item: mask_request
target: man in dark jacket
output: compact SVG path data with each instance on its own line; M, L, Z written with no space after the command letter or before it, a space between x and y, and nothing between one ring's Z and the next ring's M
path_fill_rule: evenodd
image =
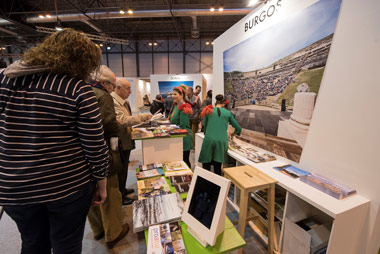
M162 101L162 97L159 93L157 96L156 94L156 98L153 101L152 105L150 107L150 112L153 114L160 113L164 113L164 102Z
M166 119L168 117L173 105L173 100L172 93L168 93L167 96L164 101L165 115Z
M90 83L92 86L98 102L104 129L104 136L110 149L111 158L110 174L107 178L107 190L108 196L104 203L100 206L91 208L88 215L88 219L92 230L93 231L95 240L99 240L104 237L106 245L110 250L128 233L129 229L128 224L122 225L123 218L122 207L122 198L119 190L118 177L118 171L123 170L119 151L118 132L118 121L117 123L113 99L110 93L114 90L116 81L116 76L107 66L101 65L98 71L94 72L92 75L92 81Z

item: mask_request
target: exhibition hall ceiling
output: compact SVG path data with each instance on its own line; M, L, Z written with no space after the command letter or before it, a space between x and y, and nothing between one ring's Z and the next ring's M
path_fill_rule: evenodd
M110 0L8 0L0 2L0 45L22 45L33 44L41 40L46 34L37 31L37 27L41 27L53 29L58 26L75 28L89 34L132 41L145 40L162 40L175 39L179 40L196 39L206 39L211 41L228 29L259 4L248 7L249 0L215 0L211 1L193 0L153 0L149 1L139 0L120 1ZM209 8L215 8L214 12Z

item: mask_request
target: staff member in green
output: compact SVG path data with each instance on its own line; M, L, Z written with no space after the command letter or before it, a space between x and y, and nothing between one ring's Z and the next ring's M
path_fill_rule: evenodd
M201 117L204 118L205 130L205 137L202 146L198 161L202 163L202 167L210 171L212 164L214 167L214 173L221 175L221 168L222 164L226 161L228 146L228 139L227 130L229 122L235 129L234 135L240 135L242 129L229 110L225 109L225 106L229 103L225 99L223 95L220 94L216 96L216 103L214 108L212 105L210 105L204 108L201 114Z
M173 90L173 101L175 105L173 108L171 113L169 117L171 123L177 125L182 129L186 129L189 133L183 139L183 160L191 169L191 164L189 159L190 151L193 147L192 136L192 131L189 124L189 117L192 113L192 109L190 104L184 101L184 96L186 95L186 91L181 87L175 87Z

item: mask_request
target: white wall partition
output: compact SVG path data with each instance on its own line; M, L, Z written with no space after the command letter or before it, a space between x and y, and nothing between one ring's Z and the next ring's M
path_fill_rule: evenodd
M332 45L315 108L313 117L299 166L303 169L320 174L356 189L359 195L371 200L371 205L368 223L368 232L364 232L362 239L367 247L362 253L377 253L380 242L380 219L379 215L380 195L380 174L378 158L380 143L380 86L378 75L380 68L380 1L376 0L359 1L355 0L343 0ZM264 30L269 23L260 23L256 27L245 32L245 23L263 10L259 10L255 13L249 14L214 41L213 74L213 86L214 94L224 93L223 66L223 52L231 47ZM317 0L304 0L297 3L307 5L317 2ZM281 16L276 21L281 22ZM282 0L284 6L286 1ZM274 3L282 1L271 1Z

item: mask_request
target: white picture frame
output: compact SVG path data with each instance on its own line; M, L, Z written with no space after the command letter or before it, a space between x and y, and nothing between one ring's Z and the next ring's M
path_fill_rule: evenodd
M194 172L183 213L181 218L188 226L188 232L194 236L205 248L208 245L214 246L217 238L224 230L225 224L227 196L231 181L223 177L206 170L200 167L196 166ZM209 193L211 207L215 207L212 217L211 223L207 223L207 226L194 216L198 216L194 212L194 208L199 202L199 195L203 193L205 189L212 190L210 189L219 190L219 194L214 194L217 192ZM212 185L207 186L204 181L211 183Z

